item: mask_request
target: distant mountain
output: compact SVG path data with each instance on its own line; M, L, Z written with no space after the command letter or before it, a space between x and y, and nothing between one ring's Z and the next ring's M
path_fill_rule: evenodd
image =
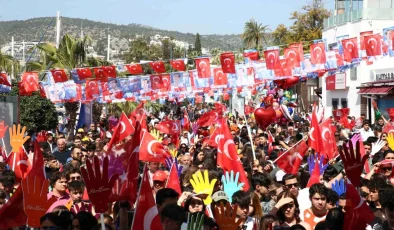
M116 41L127 42L131 39L135 38L135 35L143 35L149 37L158 34L162 36L168 36L180 41L186 42L190 44L194 44L195 38L195 34L172 31L162 30L138 24L121 25L98 22L84 19L61 17L61 35L67 34L71 34L75 36L79 36L82 26L84 35L89 35L93 38L95 50L103 54L105 48L107 32L108 28L112 39ZM0 21L0 46L10 42L13 35L16 41L38 41L45 30L49 28L43 41L55 42L55 32L56 18L43 17L26 20L4 21ZM210 49L219 48L225 51L238 51L242 45L240 35L233 35L201 35L201 39L202 47ZM51 27L48 26L52 19Z

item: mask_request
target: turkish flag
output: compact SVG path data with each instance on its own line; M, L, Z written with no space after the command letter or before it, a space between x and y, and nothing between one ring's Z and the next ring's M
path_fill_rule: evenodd
M125 65L130 74L135 75L142 74L143 72L143 70L141 64L127 64Z
M166 71L165 66L163 61L157 61L155 62L151 62L149 63L150 65L154 72L155 71L157 73L165 73Z
M20 148L18 152L11 152L7 160L7 163L14 172L16 177L22 179L24 179L27 175L31 169L31 163L28 158L27 154L24 152L23 148Z
M141 101L138 106L134 109L134 111L130 114L129 119L133 120L133 116L135 121L136 118L137 120L141 120L142 118L146 113L145 109L144 108L145 103L142 101Z
M114 131L111 140L110 140L108 145L108 149L111 149L113 145L118 143L122 141L127 137L135 132L135 129L132 124L130 120L129 120L124 112L122 112L121 116L117 125L114 129Z
M100 83L96 80L86 80L86 84L85 88L86 92L86 100L90 100L96 98L100 95L99 84Z
M316 157L315 162L315 164L311 175L310 176L309 180L307 184L306 188L309 188L314 184L320 183L320 172L318 159L317 158L319 157ZM317 156L316 154L315 156Z
M357 37L354 38L344 39L341 41L342 43L344 59L347 62L351 62L353 59L357 59L359 56L358 46L357 41Z
M190 127L190 121L186 108L184 111L183 122L182 120L183 129L187 131L189 131Z
M320 153L323 149L323 145L321 135L322 137L321 133L317 116L317 109L315 104L314 107L312 114L311 125L311 130L310 128L308 143L309 147L310 147L316 151L314 152Z
M312 44L310 45L311 63L314 64L325 64L326 62L326 56L325 47L325 43L315 43L317 44Z
M170 156L167 152L162 144L151 135L148 131L144 131L142 136L141 141L139 152L139 159L140 161L165 163L165 161L166 157Z
M90 68L78 68L76 69L77 73L77 74L80 80L82 80L88 78L92 78L93 74Z
M235 66L235 57L234 53L230 52L225 52L220 55L221 68L222 66L223 73L229 73L234 74L236 73Z
M221 130L220 127L216 127L213 132L210 136L208 141L208 145L212 146L213 147L218 147L220 138L222 137L220 133Z
M299 58L300 61L303 61L304 59L303 45L302 42L298 42L300 43L294 43L290 45L289 44L289 48L296 48L298 50Z
M68 77L64 70L62 69L60 70L50 70L52 74L53 78L55 82L55 83L64 82L68 81Z
M197 124L201 127L204 127L209 126L213 124L216 124L220 119L222 115L222 112L218 110L211 110L213 111L206 112L201 115L197 120Z
M243 55L245 58L249 58L250 60L255 61L259 60L259 54L256 50L255 52L249 52L243 53Z
M229 128L226 119L222 119L218 141L218 147L217 164L222 168L224 172L231 172L229 171L239 172L239 182L244 184L242 191L248 191L250 187L248 179L246 175L242 164L239 158L238 154L237 149L234 142L234 137L232 136Z
M209 78L211 75L210 65L210 61L209 58L197 58L199 59L195 59L196 66L197 72L199 78Z
M177 167L175 166L175 162L174 162L170 170L170 172L169 177L167 181L166 188L170 188L176 191L179 195L183 193L182 192L180 185L180 182L177 170Z
M7 73L3 72L1 72L0 75L0 84L8 86L12 86L9 80L8 79Z
M223 100L227 100L225 101L230 100L230 96L229 93L225 92L223 94Z
M291 48L285 48L284 51L284 55L286 62L287 68L292 69L296 67L300 67L300 56L298 47L293 47Z
M108 78L116 78L117 74L116 71L116 67L114 66L104 66L102 67L101 67L105 76Z
M365 50L364 37L368 35L372 35L373 33L373 31L363 31L365 32L360 32L360 50Z
M185 71L186 69L184 61L185 60L179 59L175 60L171 60L170 63L173 69L174 69L178 71Z
M203 101L203 96L198 94L196 94L195 97L195 103L202 103Z
M162 85L163 87L159 90L162 92L166 92L171 91L171 79L170 74L162 74L161 77Z
M332 159L336 157L338 154L335 137L332 129L336 129L334 125L332 125L331 119L326 119L326 120L322 122L319 126L320 131L322 140L323 148L320 153L321 154L325 155L328 159Z
M364 36L364 43L366 51L367 56L378 56L382 54L382 42L381 40L382 38L380 34L372 34L374 35L370 35Z
M281 67L281 66L279 58L280 57L279 50L266 50L265 52L264 50L264 55L266 63L266 68L270 70L276 69L280 69Z
M94 73L96 78L96 80L104 81L106 82L108 81L108 77L107 76L104 72L103 68L99 67L94 67L96 68L93 68Z
M287 77L292 76L292 69L288 68L288 66L286 62L286 60L282 60L284 59L280 60L279 61L280 64L279 68L274 69L274 73L276 77Z
M344 60L342 56L337 49L336 51L335 49L335 55L337 62L336 60L337 66L337 67L345 65L344 64Z
M160 219L157 208L155 200L153 196L152 189L150 185L148 170L147 166L145 166L140 187L138 194L139 194L137 199L136 208L134 215L133 222L131 230L153 229L162 230Z
M268 153L270 156L271 151L274 149L273 146L274 139L270 131L268 131L268 137L267 141L268 145Z
M394 121L394 108L386 108L386 110L390 118L390 120Z
M343 117L346 117L347 118L349 114L350 110L349 108L343 108L341 109L333 110L333 116L336 121L340 121Z
M24 90L25 93L29 93L37 91L39 87L38 78L38 73L36 72L25 72L22 76L22 82L21 80Z
M39 92L41 97L43 98L47 98L46 95L45 91L42 85L43 84L39 84Z
M253 107L246 104L244 106L244 113L247 115L254 113L254 108Z
M308 146L305 140L301 140L294 145L288 150L278 157L275 161L280 168L287 173L292 174L296 174L302 162L303 157L304 157L307 150L308 150Z
M151 86L152 90L158 90L164 88L163 82L161 76L162 75L150 75Z
M215 68L214 70L213 68L214 76L214 85L216 86L220 86L227 85L227 74L223 72L224 71L220 68Z
M163 121L158 123L155 127L161 133L169 134L173 134L175 133L180 134L181 132L181 128L180 121L168 120L167 121Z

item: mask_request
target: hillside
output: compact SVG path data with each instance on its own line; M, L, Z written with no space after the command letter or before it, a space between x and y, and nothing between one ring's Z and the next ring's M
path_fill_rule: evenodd
M80 34L82 24L84 35L89 35L96 41L94 45L96 50L100 53L104 53L104 45L106 42L107 31L108 27L112 38L123 43L135 37L135 35L144 35L146 38L158 34L164 36L172 37L177 40L194 44L195 39L195 35L190 33L184 33L173 31L162 30L142 25L137 24L119 25L99 22L83 19L62 17L61 31L62 35L67 33L76 36ZM0 46L11 41L11 36L14 36L15 41L38 41L52 19L52 18L46 17L19 21L0 21ZM239 35L202 35L201 38L202 47L211 49L215 48L219 48L226 51L233 50L239 50L243 46ZM55 28L56 20L54 18L43 41L55 42ZM118 46L118 44L110 44L113 45Z

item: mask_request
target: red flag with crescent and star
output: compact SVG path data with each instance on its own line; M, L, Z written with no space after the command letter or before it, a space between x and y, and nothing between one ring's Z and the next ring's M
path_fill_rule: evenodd
M202 127L211 126L209 125L215 124L220 121L220 119L223 113L219 110L213 110L202 114L197 120L197 124L201 127Z
M38 73L36 72L25 72L22 76L21 86L23 86L24 90L24 92L28 94L29 93L37 91L39 88L38 77Z
M187 131L189 131L190 127L190 121L186 108L184 111L183 122L182 120L183 129Z
M90 68L78 68L76 69L77 73L77 74L80 80L82 80L88 78L92 78L93 74Z
M314 64L325 64L326 62L326 56L325 47L325 43L315 43L317 44L312 44L310 45L311 63Z
M125 65L130 74L135 75L142 74L143 72L143 70L141 64L129 64Z
M170 63L173 69L174 69L178 71L185 71L186 69L184 61L185 60L179 59L175 60L171 60Z
M7 73L3 72L1 72L0 75L0 84L8 86L12 86L9 80L8 79Z
M308 143L309 147L315 150L315 152L320 153L323 149L323 144L321 136L321 132L317 116L317 109L315 104L314 107L312 114L311 125L311 130L310 128Z
M259 54L256 50L255 52L244 52L243 55L245 58L249 58L250 60L255 61L259 60Z
M160 215L159 215L155 200L153 196L152 190L149 178L148 169L145 165L139 192L138 190L139 197L138 195L135 211L131 230L153 229L157 230L161 230L162 228L160 220Z
M335 126L332 123L331 119L327 119L318 125L321 132L321 136L322 140L323 148L320 153L328 157L325 158L331 159L335 158L339 153L337 150L336 142L333 130L334 130Z
M170 154L166 151L164 146L147 131L143 131L141 142L139 149L139 159L140 161L164 163L166 158L170 156Z
M242 191L248 191L250 187L248 179L246 175L242 164L238 155L237 149L234 142L234 137L232 136L229 128L226 119L222 119L220 129L218 136L218 145L217 164L226 172L234 171L235 173L239 172L239 182L244 184Z
M279 57L280 57L280 54L278 49L274 49L276 50L268 50L264 51L264 55L266 63L266 68L270 70L279 69L281 69L281 65Z
M99 85L99 81L95 80L86 80L85 91L86 89L86 100L91 100L95 98L98 98L100 94Z
M308 146L305 140L301 140L294 145L288 150L278 157L274 162L275 163L285 172L291 174L295 174L297 173L300 166L307 150L308 150Z
M165 66L163 61L157 61L155 62L151 62L149 63L151 67L154 71L154 72L159 73L165 73L166 71Z
M344 59L346 62L350 62L354 59L358 58L359 56L358 45L357 41L357 37L354 38L344 39L340 42L342 43Z
M103 66L100 68L102 68L104 75L108 78L116 78L117 73L116 72L116 67L114 66Z
M211 77L210 61L209 58L199 58L195 59L195 60L197 72L199 78L207 78Z
M214 76L214 85L217 86L227 86L227 80L228 82L227 76L226 72L225 74L224 71L220 68L215 68L214 70L213 68Z
M53 80L54 78L55 83L59 83L68 81L68 77L65 71L61 69L62 70L50 70L52 74Z
M235 57L234 53L230 52L225 52L220 55L221 68L222 66L223 73L227 73L234 74L236 73L235 66Z
M132 124L130 120L129 120L124 112L122 112L121 116L117 125L114 129L114 131L111 140L110 140L108 145L108 149L111 149L113 145L118 143L120 142L130 135L131 135L134 133L135 129Z
M181 126L180 121L169 120L167 121L163 121L158 123L155 127L160 133L171 134L180 134L181 130Z
M106 82L108 81L108 78L104 72L104 70L100 67L96 67L92 69L94 70L93 71L95 75L96 80L98 80Z
M289 48L291 47L284 49L284 56L286 61L287 67L287 68L292 69L296 67L300 67L300 58L299 49L296 47Z
M170 171L170 173L167 181L166 188L170 188L176 191L179 195L183 193L182 192L180 185L180 182L178 174L177 168L174 163L171 168Z
M16 177L22 179L24 179L28 174L31 169L32 166L30 161L29 160L27 155L23 149L24 148L20 148L18 152L11 152L7 159L7 163L14 172Z
M382 36L379 34L371 34L373 35L368 35L364 36L364 44L366 51L367 56L378 56L382 54Z

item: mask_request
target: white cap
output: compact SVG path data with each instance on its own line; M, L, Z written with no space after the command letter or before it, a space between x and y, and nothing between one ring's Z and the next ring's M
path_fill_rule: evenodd
M280 171L277 171L276 175L275 173L276 181L280 182L278 181L282 181L283 178L286 173L282 170L278 170Z

